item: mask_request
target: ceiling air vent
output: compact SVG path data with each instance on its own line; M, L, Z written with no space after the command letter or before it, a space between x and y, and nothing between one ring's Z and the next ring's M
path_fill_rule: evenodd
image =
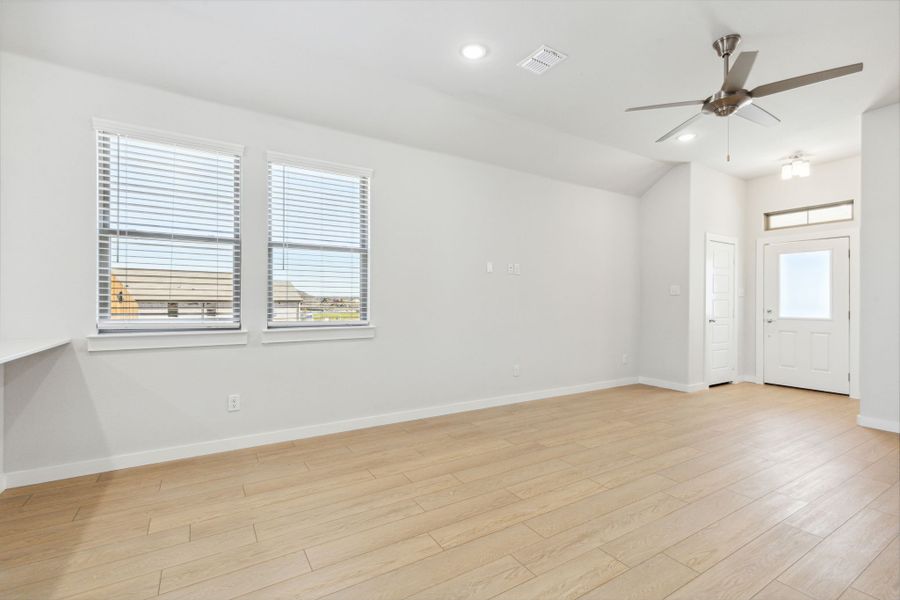
M543 45L517 65L535 74L542 74L567 58L567 55L544 45Z

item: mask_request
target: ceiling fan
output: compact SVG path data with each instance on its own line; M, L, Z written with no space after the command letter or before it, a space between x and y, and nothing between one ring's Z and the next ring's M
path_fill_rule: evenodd
M757 55L757 51L742 52L736 58L733 65L729 69L729 60L741 41L741 36L737 34L730 34L716 40L712 45L719 57L724 59L724 80L720 89L704 100L694 100L628 108L625 112L696 105L702 105L700 112L696 114L655 141L662 142L677 134L704 114L725 117L736 115L758 124L768 126L775 125L781 120L754 102L758 98L862 71L864 64L858 63L807 74L762 85L748 91L744 87Z

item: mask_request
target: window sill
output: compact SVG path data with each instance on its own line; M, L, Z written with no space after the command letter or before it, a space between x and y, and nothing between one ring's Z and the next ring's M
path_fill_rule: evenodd
M246 330L219 330L215 331L177 331L126 333L109 333L87 336L87 348L89 352L115 351L149 349L186 348L223 346L246 345L248 340L248 334Z
M376 329L374 325L360 325L356 326L321 327L310 327L272 328L262 332L261 340L263 344L324 341L335 340L370 339L375 337Z

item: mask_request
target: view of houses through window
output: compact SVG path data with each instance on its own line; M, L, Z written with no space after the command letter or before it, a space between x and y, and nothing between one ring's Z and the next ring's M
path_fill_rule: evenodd
M240 327L240 153L148 136L98 127L99 238L98 323L99 331L225 327ZM361 324L368 321L368 225L369 171L279 156L271 153L269 164L268 322L271 327L330 323Z
M271 154L269 167L269 326L311 325L337 321L343 324L357 324L367 322L368 280L368 209L369 178L364 171L332 165L323 166L313 162Z
M240 149L205 147L187 139L184 143L164 137L101 124L97 132L98 148L99 235L98 244L98 327L100 331L212 327L233 328L240 326Z

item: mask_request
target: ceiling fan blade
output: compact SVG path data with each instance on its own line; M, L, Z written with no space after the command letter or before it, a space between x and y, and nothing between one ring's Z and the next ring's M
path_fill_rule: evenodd
M766 126L772 126L782 122L778 118L755 103L751 103L738 110L736 114L745 119L758 124Z
M689 119L667 133L656 141L656 143L662 142L670 138L675 135L681 131L694 121L702 116L703 113L697 113Z
M722 90L728 92L734 92L743 89L757 55L757 51L750 51L748 52L742 52L735 61L728 72L722 86Z
M705 100L692 100L688 101L669 103L635 107L627 108L626 112L664 108L697 105L702 105Z
M795 77L759 86L750 91L750 95L755 98L773 94L847 75L859 72L863 70L863 62L850 65L844 66Z

